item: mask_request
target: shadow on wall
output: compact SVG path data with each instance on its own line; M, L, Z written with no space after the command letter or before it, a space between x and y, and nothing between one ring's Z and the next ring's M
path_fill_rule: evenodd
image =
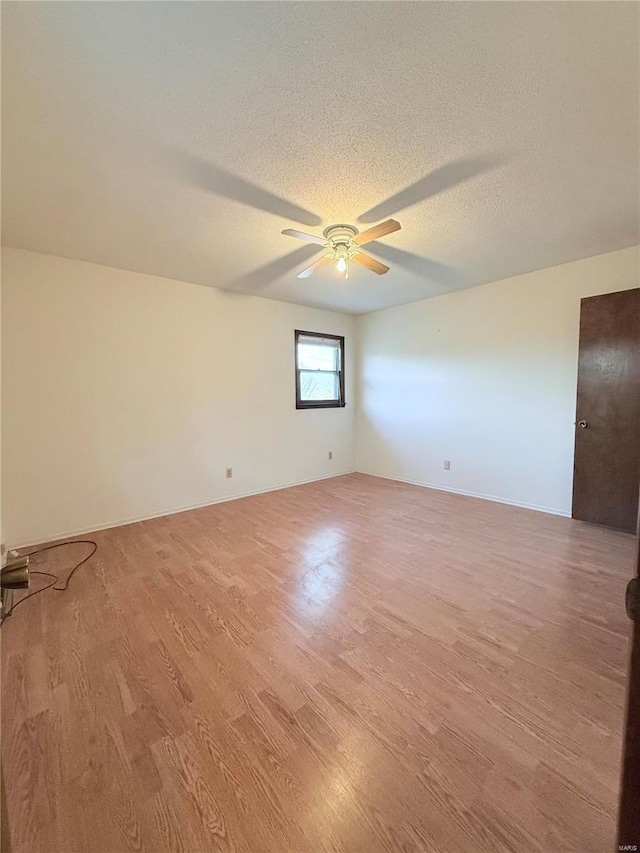
M397 452L393 440L389 440L393 433L389 430L383 429L378 418L372 416L362 404L358 413L357 470L367 473L380 474L386 476L399 476L404 469L402 456ZM362 461L366 459L375 459L375 466Z

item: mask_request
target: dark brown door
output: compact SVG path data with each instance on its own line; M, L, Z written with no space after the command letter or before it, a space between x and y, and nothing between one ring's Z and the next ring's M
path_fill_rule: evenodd
M577 519L633 532L635 528L638 509L638 483L640 479L640 288L582 299L581 310L572 516Z
M618 850L640 850L640 620L640 606L636 603L635 619L632 624L631 641L627 682L627 710L625 732L623 743L623 761L618 826ZM636 582L640 587L640 512L638 518L636 553Z

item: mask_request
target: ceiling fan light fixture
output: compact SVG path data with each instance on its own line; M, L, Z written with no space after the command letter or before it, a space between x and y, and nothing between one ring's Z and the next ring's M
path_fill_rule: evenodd
M347 272L347 262L345 258L344 257L340 257L337 261L337 270L344 273Z

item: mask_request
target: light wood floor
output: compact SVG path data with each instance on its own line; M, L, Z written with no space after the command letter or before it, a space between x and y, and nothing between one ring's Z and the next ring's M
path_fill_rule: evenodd
M548 515L355 474L97 533L99 552L75 577L68 593L45 592L17 610L2 627L2 748L14 853L84 853L246 851L253 853L424 851L439 853L608 853L613 850L628 626L622 596L633 560L633 537ZM84 551L54 552L41 568L61 568Z

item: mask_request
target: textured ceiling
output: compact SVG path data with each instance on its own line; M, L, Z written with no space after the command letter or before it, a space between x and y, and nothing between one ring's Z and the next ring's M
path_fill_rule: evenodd
M640 6L636 3L496 3L4 2L2 6L3 76L3 240L5 244L272 298L356 312L371 311L638 243L638 29ZM282 228L297 227L319 234L327 224L375 222L393 214L403 228L369 249L393 268L382 278L359 268L346 283L331 267L304 281L296 278L315 248L280 235Z

